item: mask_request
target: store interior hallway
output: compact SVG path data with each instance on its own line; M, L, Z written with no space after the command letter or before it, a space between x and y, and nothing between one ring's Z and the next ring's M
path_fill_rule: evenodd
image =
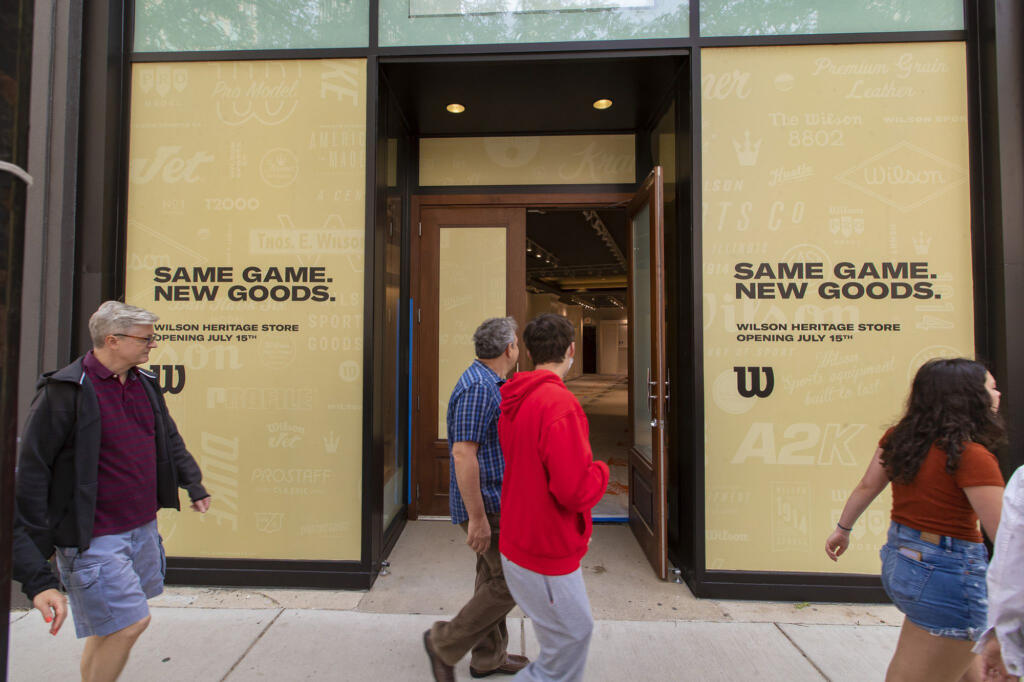
M594 520L608 522L628 520L628 477L627 457L629 445L628 404L628 376L624 374L585 374L567 381L566 385L578 399L588 419L591 445L595 459L603 461L610 466L610 478L607 492L593 510Z

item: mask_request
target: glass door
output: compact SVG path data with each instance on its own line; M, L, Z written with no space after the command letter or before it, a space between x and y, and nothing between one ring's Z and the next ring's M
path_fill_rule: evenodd
M663 169L659 165L650 172L628 207L630 235L630 304L629 308L631 397L630 408L632 439L629 457L629 523L656 573L664 580L667 575L667 495L666 491L667 461L666 455L667 439L666 413L669 387L666 372L666 351Z

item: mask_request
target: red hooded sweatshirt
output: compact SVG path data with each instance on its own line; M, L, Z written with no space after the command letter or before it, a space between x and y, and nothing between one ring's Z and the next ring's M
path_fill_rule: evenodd
M609 468L604 462L593 460L586 417L579 403L556 374L546 369L518 373L502 387L501 415L498 424L499 437L505 462L501 503L500 553L521 567L546 575L563 575L575 571L587 550L592 528L591 510L605 492L609 479Z

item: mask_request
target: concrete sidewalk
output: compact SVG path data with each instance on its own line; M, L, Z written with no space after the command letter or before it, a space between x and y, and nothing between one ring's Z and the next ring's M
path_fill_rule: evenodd
M307 680L431 680L421 636L434 620L451 618L468 596L472 585L472 558L462 545L461 531L444 522L411 522L391 555L391 574L380 578L370 592L172 588L151 602L153 622L135 648L122 680ZM596 621L587 670L588 681L664 678L687 680L881 680L896 643L901 616L892 606L739 602L694 599L685 586L654 580L627 528L597 527L594 542L583 566ZM71 621L53 638L36 612L12 612L10 678L15 681L76 679L81 642L75 639ZM531 624L517 608L509 620L510 650L534 657L538 648ZM470 679L467 660L455 669L459 678Z
M422 681L431 679L420 637L436 617L429 615L382 614L306 609L226 609L154 607L152 625L137 644L122 680L305 680L309 679ZM814 625L770 623L718 623L670 621L601 621L597 621L588 661L587 680L603 681L670 678L685 680L882 680L899 629L888 626ZM70 629L52 639L36 614L13 616L10 679L15 681L76 679L81 645ZM533 656L538 650L529 620L514 617L509 623L512 650ZM457 668L458 677L469 680L468 662L464 660Z

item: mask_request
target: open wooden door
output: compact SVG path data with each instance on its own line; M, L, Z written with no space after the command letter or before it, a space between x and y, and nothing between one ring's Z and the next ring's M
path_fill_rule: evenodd
M666 342L663 171L659 165L653 169L629 204L628 215L630 234L629 280L630 378L631 386L630 415L632 440L628 468L630 526L660 579L667 578L667 430L666 417L669 383L666 371Z
M449 466L446 425L447 401L456 382L475 357L472 336L477 326L487 318L514 315L521 328L526 321L525 245L525 207L421 207L418 228L414 234L414 295L413 424L413 503L409 512L414 516L448 516Z

